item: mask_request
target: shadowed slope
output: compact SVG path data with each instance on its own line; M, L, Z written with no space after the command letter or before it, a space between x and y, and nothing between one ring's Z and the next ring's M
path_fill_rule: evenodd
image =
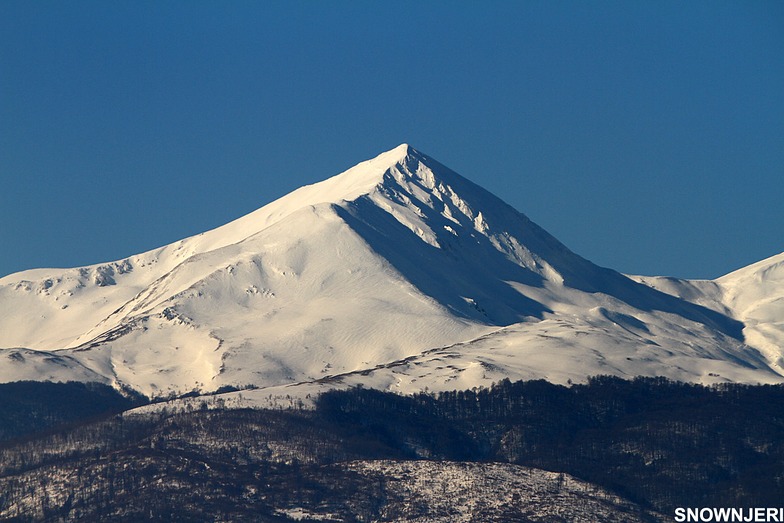
M497 197L429 157L408 146L405 157L386 171L383 183L375 192L362 196L345 206L347 212L341 215L354 227L363 230L370 245L392 263L422 291L460 314L477 317L471 310L473 295L483 297L479 309L485 311L486 322L507 325L528 316L541 318L547 307L512 290L507 282L539 287L547 281L588 293L604 293L645 312L658 311L677 315L710 327L741 341L743 324L716 311L675 297L634 281L614 270L599 267L571 251L551 235ZM430 245L419 252L417 261L406 258L406 252L415 252L416 246L409 242L405 247L390 242L395 226L391 216L408 226L410 234L394 233L395 240L416 241L415 235ZM461 291L448 296L442 290L454 284ZM416 220L406 219L403 208L414 212Z

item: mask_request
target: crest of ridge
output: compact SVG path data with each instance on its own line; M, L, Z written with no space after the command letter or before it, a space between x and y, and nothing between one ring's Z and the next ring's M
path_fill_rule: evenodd
M402 166L408 157L418 153L407 144L402 144L397 147L356 165L341 173L320 182L304 186L240 218L218 228L193 238L199 246L196 250L202 252L238 242L274 224L302 208L325 203L336 203L353 200L363 195L370 193L384 181L384 175L396 166Z

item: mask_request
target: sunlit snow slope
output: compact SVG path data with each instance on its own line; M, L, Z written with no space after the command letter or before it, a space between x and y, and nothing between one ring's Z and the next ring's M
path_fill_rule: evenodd
M660 290L721 311L743 322L744 326L743 332L746 343L756 348L762 353L773 369L780 373L784 373L784 252L733 272L713 281L692 281L669 278L650 278L636 277L641 281Z
M544 377L553 381L580 380L592 374L659 375L694 381L781 381L781 376L769 367L782 356L765 334L774 306L783 289L762 284L754 294L738 294L731 305L716 307L716 300L686 300L645 280L641 283L579 257L535 224L491 194L409 146L402 145L328 180L300 189L222 227L125 260L82 268L31 270L0 278L0 379L97 380L156 396L215 390L224 385L272 387L301 382L366 381L368 385L403 390L469 387L506 377ZM732 282L715 283L729 289Z

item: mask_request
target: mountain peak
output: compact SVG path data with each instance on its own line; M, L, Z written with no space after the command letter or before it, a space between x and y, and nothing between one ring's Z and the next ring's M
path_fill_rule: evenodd
M396 167L404 166L413 158L421 159L425 157L415 149L405 142L396 147L358 164L344 172L332 178L333 180L344 177L348 178L367 177L369 180L380 181L380 177L389 170Z
M30 378L102 380L155 396L249 384L266 388L300 382L336 383L349 373L374 373L364 384L415 392L419 386L469 388L507 377L543 377L564 382L595 374L658 375L691 380L780 382L784 363L780 348L781 259L777 257L716 283L725 291L727 310L737 311L738 319L648 287L586 261L499 198L405 142L322 182L304 186L224 226L118 262L66 270L30 271L0 279L0 382Z
M401 143L401 144L385 153L382 153L382 155L389 154L387 155L400 157L401 159L416 151L413 147L406 143Z
M338 203L342 201L349 201L370 193L389 182L390 175L400 180L418 178L424 160L429 160L434 166L439 165L406 143L403 143L394 148L362 162L332 177L317 183L305 186L284 197L279 201L299 207L321 203Z

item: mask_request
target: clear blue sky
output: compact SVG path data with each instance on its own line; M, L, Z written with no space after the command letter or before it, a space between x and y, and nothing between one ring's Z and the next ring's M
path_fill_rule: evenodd
M304 184L318 181L405 141L505 199L581 255L601 265L631 273L712 278L784 250L784 2L667 1L582 2L552 1L480 2L165 2L155 1L39 2L4 0L0 4L0 275L35 267L70 267L119 259L215 227L251 211Z

